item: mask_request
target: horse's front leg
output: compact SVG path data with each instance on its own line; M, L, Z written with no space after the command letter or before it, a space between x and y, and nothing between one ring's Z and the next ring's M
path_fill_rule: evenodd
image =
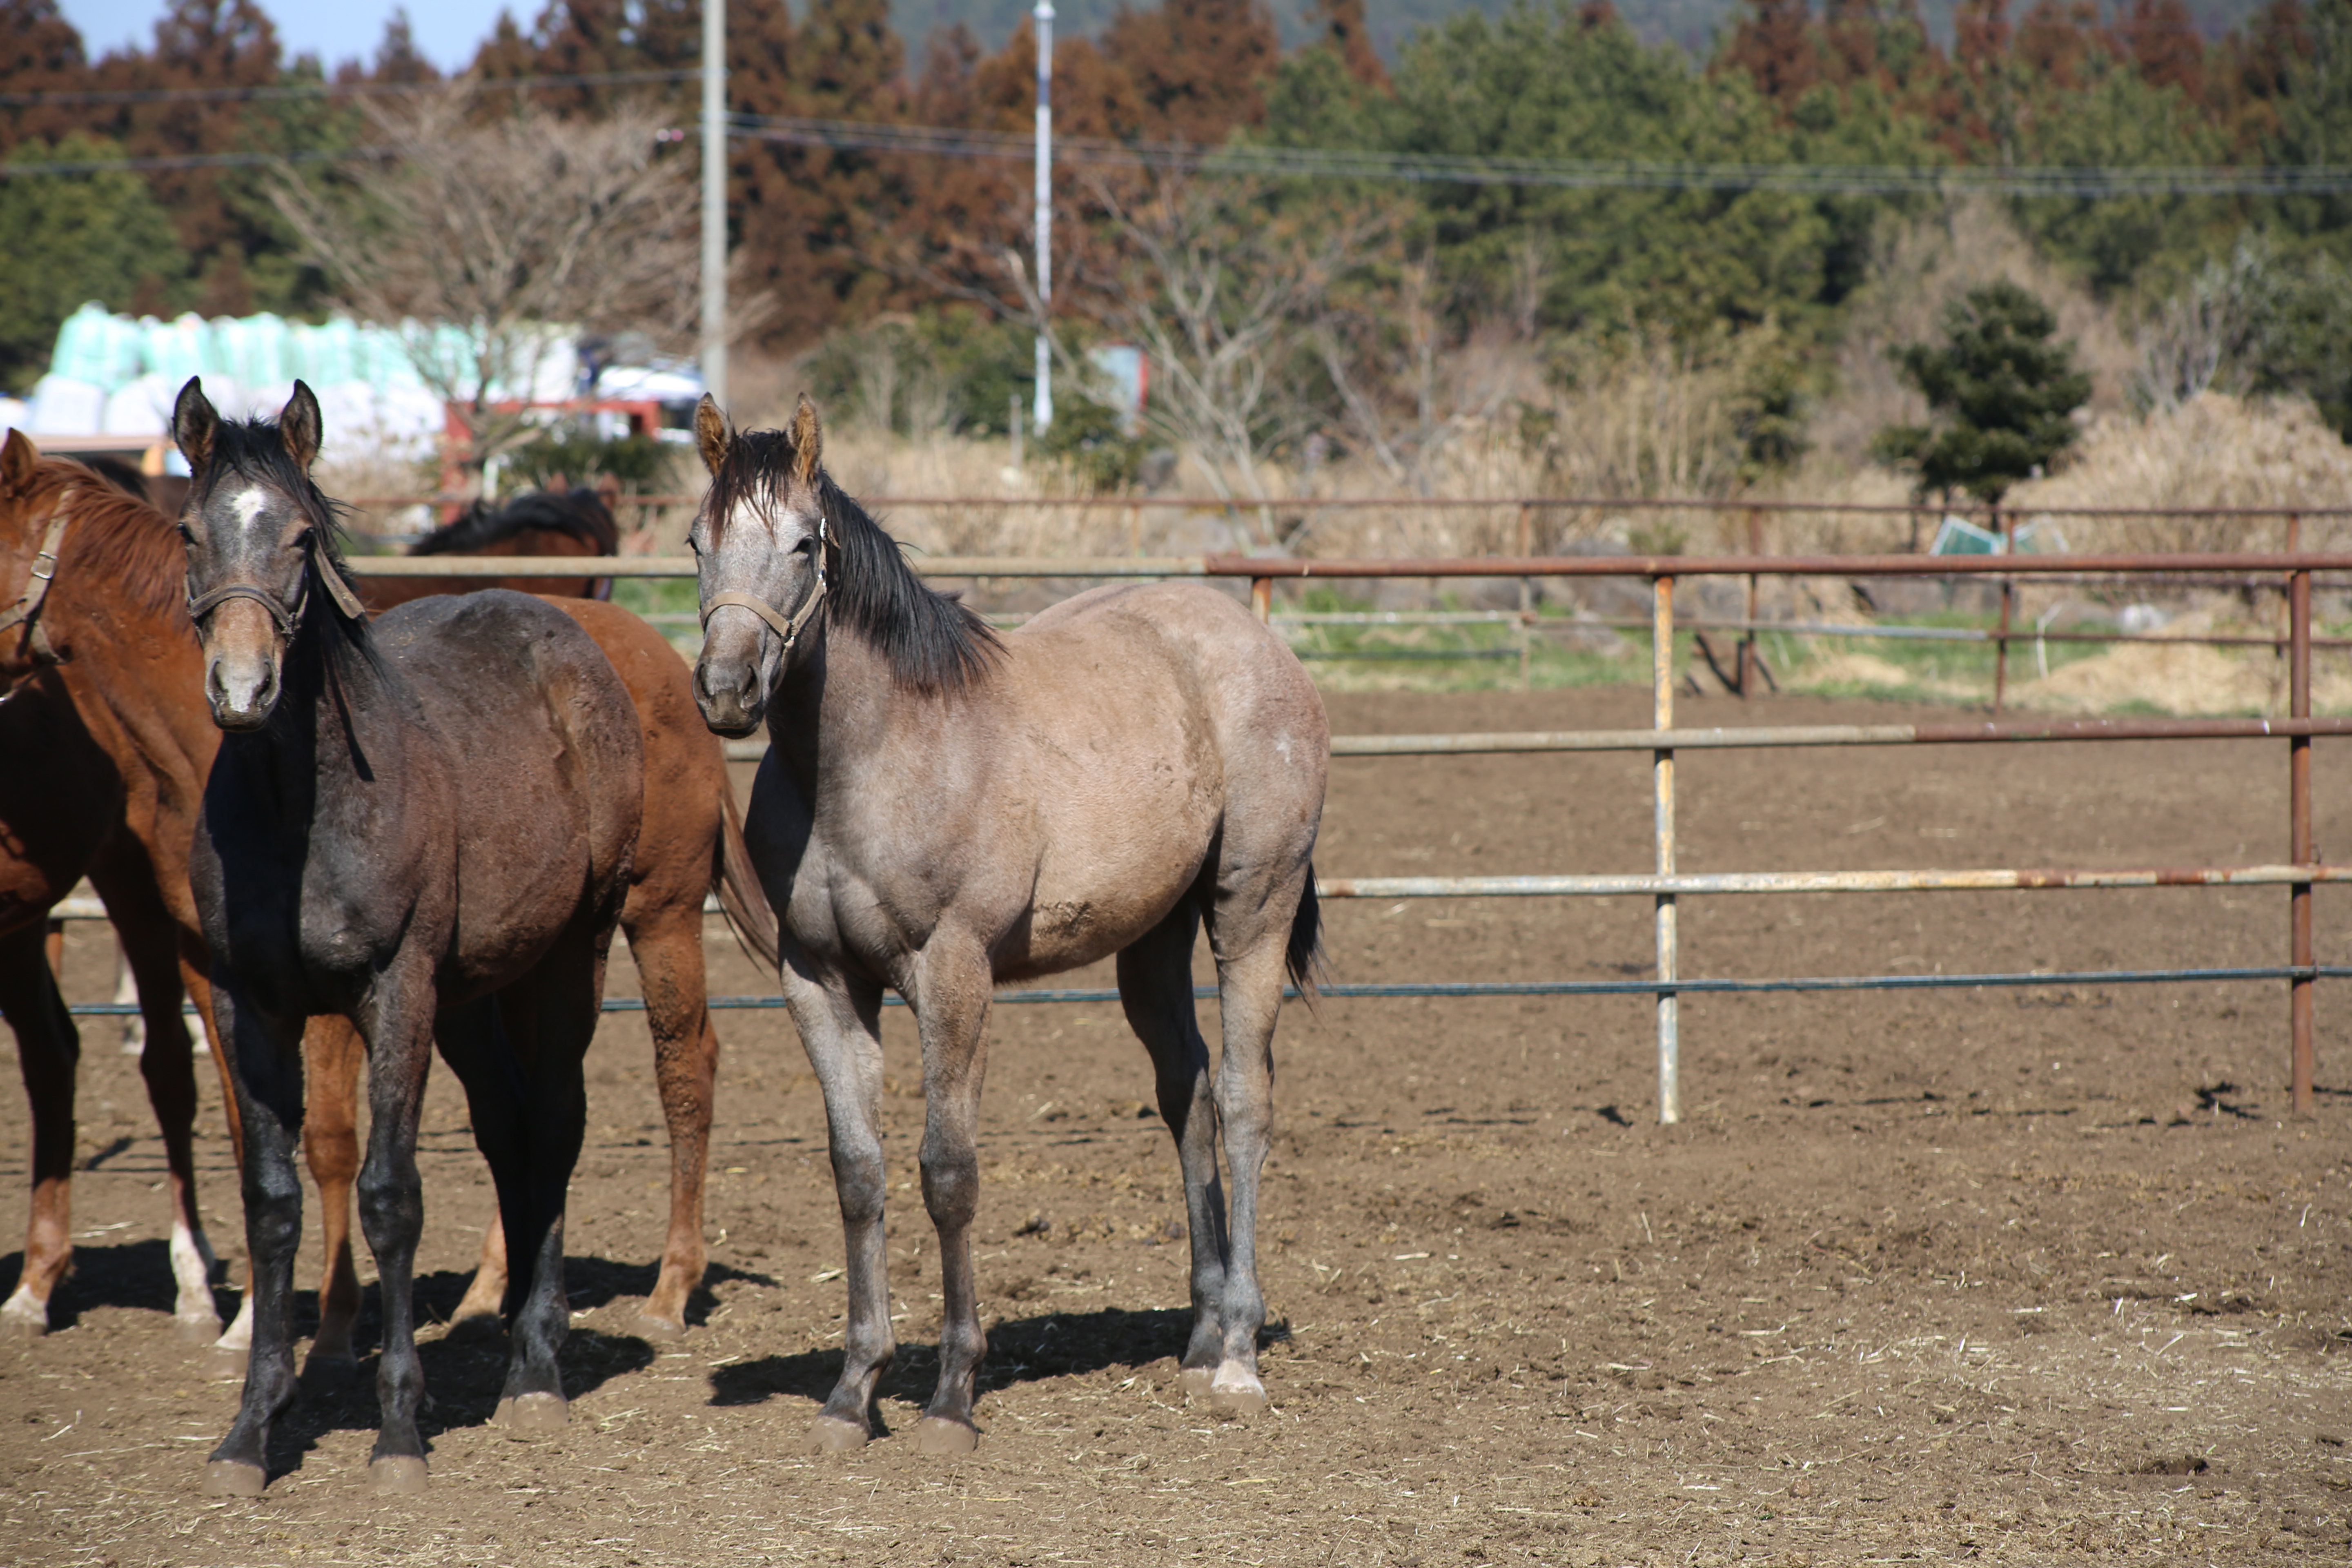
M233 1081L244 1133L241 1181L251 1279L248 1296L252 1335L238 1415L207 1466L205 1489L214 1495L258 1496L267 1483L267 1443L272 1421L291 1403L296 1388L292 1332L293 1272L301 1226L301 1189L294 1158L304 1110L301 1037L304 1019L265 1015L225 984L213 992L214 1015L228 1041Z
M140 1067L163 1141L173 1211L169 1255L176 1284L174 1316L181 1337L208 1342L222 1331L211 1287L215 1258L203 1226L194 1171L193 1139L197 1097L190 1037L181 1014L183 990L179 970L177 932L155 891L153 874L117 876L110 870L100 886L136 987L144 1022Z
M833 974L819 982L803 956L788 951L782 971L790 1009L826 1104L830 1154L845 1235L845 1267L847 1295L844 1366L839 1379L811 1428L808 1446L816 1451L847 1451L870 1441L875 1388L896 1353L889 1315L884 1220L886 1177L877 1110L884 1066L879 1034L880 988Z
M356 1183L361 1224L377 1263L383 1329L377 1383L380 1406L379 1436L371 1457L370 1482L377 1491L420 1491L426 1482L425 1449L417 1421L425 1382L415 1345L413 1287L415 1258L423 1225L422 1184L415 1161L415 1140L429 1067L435 1018L435 991L428 973L394 972L379 978L357 1023L368 1043L371 1119L367 1152Z
M919 1450L934 1453L968 1452L978 1441L973 1412L976 1376L987 1347L978 1313L970 1237L980 1197L976 1141L986 1054L986 1026L993 978L986 954L977 944L950 946L941 934L924 951L916 1003L923 1047L927 1120L919 1157L924 1200L938 1234L943 1282L939 1381L914 1437Z

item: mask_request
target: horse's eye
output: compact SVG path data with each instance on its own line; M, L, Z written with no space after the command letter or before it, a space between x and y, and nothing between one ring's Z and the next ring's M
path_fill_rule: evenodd
M797 552L805 554L814 554L817 547L817 542L814 536L803 536L794 547Z

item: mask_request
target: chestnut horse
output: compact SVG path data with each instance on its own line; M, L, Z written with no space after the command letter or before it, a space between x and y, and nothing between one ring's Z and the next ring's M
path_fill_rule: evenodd
M1264 1407L1255 1342L1265 1315L1254 1258L1260 1173L1271 1127L1271 1041L1286 973L1306 986L1319 939L1310 860L1324 798L1329 731L1317 691L1287 646L1231 598L1199 584L1099 587L1053 607L1001 640L972 613L923 585L893 541L824 474L816 410L803 397L793 431L732 432L706 396L696 430L713 482L693 527L707 641L694 679L705 717L719 734L747 734L765 718L772 742L753 784L746 837L779 918L785 996L826 1101L832 1159L845 1234L848 1307L843 1373L810 1434L816 1447L855 1447L869 1440L875 1384L894 1353L884 1247L878 1008L887 984L913 1008L921 1041L928 1119L919 1153L923 1197L939 1237L942 1288L939 1382L914 1439L929 1452L972 1447L974 1379L984 1352L969 1247L979 1180L975 1138L993 984L1065 971L1116 954L1124 1011L1154 1061L1159 1103L1180 1152L1191 1231L1192 1329L1181 1363L1186 1387L1239 1414ZM1218 966L1223 1042L1213 1084L1193 1005L1191 952L1203 923ZM1218 1176L1220 1130L1232 1207Z
M37 1331L47 1325L47 1300L68 1263L74 1034L37 958L38 921L86 868L105 900L138 975L150 1046L143 1059L173 1173L173 1253L182 1321L191 1332L219 1333L186 1154L195 1100L174 953L203 1011L205 955L185 869L195 812L219 737L197 693L201 672L181 584L184 566L169 519L101 484L80 464L40 458L29 439L12 432L0 450L0 595L25 595L51 519L65 519L37 625L63 663L42 669L20 633L0 629L0 690L19 674L34 677L0 709L0 752L44 757L40 769L0 769L0 1003L16 1031L34 1117L35 1201L20 1280L0 1321ZM645 986L672 1161L670 1218L656 1285L641 1311L648 1332L677 1332L706 1262L702 1193L718 1040L706 1005L700 908L705 890L716 890L740 934L772 963L772 917L748 864L721 751L695 711L686 667L653 628L616 607L574 601L572 606L630 687L644 731L649 794L624 922ZM359 1163L352 1095L360 1057L356 1037L338 1020L321 1020L310 1032L312 1105L304 1144L321 1191L327 1267L313 1356L345 1363L360 1294L349 1258L350 1187ZM504 1289L503 1252L495 1221L465 1311L493 1312ZM243 1312L220 1343L220 1371L242 1373L251 1320ZM452 592L467 580L432 579Z
M546 600L502 590L414 601L371 626L335 552L335 511L309 479L322 433L317 401L300 381L278 421L223 422L192 379L176 400L173 433L193 472L182 519L191 614L204 651L203 694L225 736L206 784L189 862L246 1142L241 1177L255 1303L252 1351L238 1415L206 1468L208 1491L248 1497L264 1489L269 1427L295 1396L292 1267L301 1228L293 1149L305 1111L302 1037L311 1016L341 1014L367 1041L371 1124L359 1189L361 1221L379 1266L384 1332L377 1381L381 1416L370 1478L378 1489L415 1490L426 1479L412 1284L424 1207L415 1145L434 1044L463 1083L477 1144L489 1163L520 1274L504 1293L511 1344L499 1418L520 1431L550 1431L565 1417L556 1355L568 1325L562 1242L566 1190L585 1131L584 1057L597 1025L607 952L625 899L645 789L642 736L625 688L591 637Z

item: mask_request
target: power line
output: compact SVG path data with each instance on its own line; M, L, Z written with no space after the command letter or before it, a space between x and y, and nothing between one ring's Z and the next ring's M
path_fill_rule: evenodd
M551 88L666 84L694 80L700 73L690 69L544 75L509 78L450 78L421 82L297 82L249 87L133 89L79 89L34 92L0 92L0 107L19 108L66 105L125 105L166 102L224 102L398 95L461 89L485 91Z
M2110 198L2130 196L2332 195L2352 193L2352 165L2308 165L2255 169L2113 165L1988 167L1556 160L1238 144L1229 145L1056 136L1056 159L1082 166L1174 171L1209 175L1586 189L1770 191L1815 195L1896 195L1969 192L2026 197ZM730 134L740 139L908 155L1029 162L1034 157L1034 137L1023 133L821 119L759 116L737 112L727 117ZM314 151L0 163L0 177L79 174L116 168L135 172L260 166L387 155L387 149L365 147L339 152ZM626 72L519 79L479 84L484 89L693 80L693 72Z
M2331 194L2352 191L2352 166L2303 166L2263 169L2109 166L1983 167L1557 160L1233 144L1126 142L1058 136L1055 153L1065 162L1095 166L1158 169L1224 175L1600 189L1773 190L1812 195L1899 195L1964 191L2032 196L2111 197L2130 195ZM1034 142L1024 133L738 114L731 118L739 135L793 144L976 159L1029 160Z
M70 175L116 170L136 172L268 166L393 155L393 149L370 146L339 150L300 150L271 154L249 153L192 154L134 158L67 160L21 163L0 163L0 178Z

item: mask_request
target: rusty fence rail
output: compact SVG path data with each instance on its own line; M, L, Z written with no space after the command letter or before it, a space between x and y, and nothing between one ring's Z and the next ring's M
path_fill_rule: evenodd
M1263 617L1276 580L1391 577L1642 577L1652 584L1653 727L1633 731L1334 737L1334 757L1591 752L1646 752L1652 760L1652 871L1646 874L1459 878L1332 878L1318 883L1325 898L1602 896L1651 898L1657 963L1653 981L1378 982L1327 987L1332 996L1647 995L1654 999L1661 1121L1680 1120L1679 995L1699 994L2284 980L2290 991L2290 1069L2294 1112L2307 1114L2314 1096L2314 991L2317 979L2352 977L2352 967L2320 966L2315 957L2311 897L2315 884L2352 881L2352 868L2319 864L2312 835L2312 740L2352 734L2352 720L2311 716L2312 581L2315 572L2352 572L2352 552L2234 552L2191 555L1540 557L1318 561L1227 555L1111 559L929 557L916 563L928 575L950 578L1228 578L1247 580ZM2122 574L2156 576L2226 574L2268 580L2284 589L2288 605L2289 712L2284 718L2000 721L1908 724L1678 728L1675 722L1676 582L1703 575L2096 577ZM2284 740L2289 747L2289 858L2284 863L2221 868L1909 869L1809 872L1681 873L1676 867L1675 767L1678 752L1759 748L2200 740ZM2276 885L2289 891L2289 961L2282 965L1948 975L1685 978L1681 974L1677 900L1698 895L2121 889ZM352 563L362 574L503 577L579 574L580 559L363 557ZM692 577L692 559L635 557L604 563L612 576ZM1112 990L1029 988L1000 993L1003 1003L1115 1000ZM781 1006L782 997L714 997L719 1006ZM728 747L731 759L756 758L765 748L740 742ZM74 1006L77 1015L135 1011L113 1003ZM624 1012L642 1005L615 998L606 1008Z

